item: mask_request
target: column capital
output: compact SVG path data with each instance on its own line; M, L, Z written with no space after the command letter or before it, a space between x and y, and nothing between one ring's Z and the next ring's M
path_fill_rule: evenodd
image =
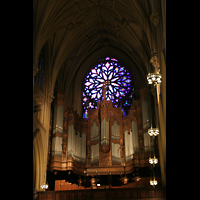
M151 64L152 62L152 64L156 69L158 65L158 60L157 62L158 58L156 53L151 57L150 62Z
M55 97L53 96L52 92L48 91L47 94L47 98L50 103L52 102Z

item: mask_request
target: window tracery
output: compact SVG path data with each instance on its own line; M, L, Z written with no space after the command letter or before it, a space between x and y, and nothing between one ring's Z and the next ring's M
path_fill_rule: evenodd
M82 94L83 118L88 118L88 109L97 109L97 100L103 100L103 84L106 84L107 89L106 94L106 101L112 101L115 107L123 106L122 112L123 116L127 115L130 108L131 102L132 97L133 99L134 89L132 86L132 81L130 72L123 66L119 64L117 59L109 57L105 57L107 58L100 60L98 64L88 72L85 78L84 89ZM122 104L119 103L122 102Z

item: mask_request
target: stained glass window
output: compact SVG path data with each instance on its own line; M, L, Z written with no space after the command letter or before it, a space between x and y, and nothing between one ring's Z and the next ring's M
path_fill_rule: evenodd
M100 60L98 64L88 72L85 78L84 89L82 96L83 98L82 104L83 106L83 118L87 118L88 116L88 109L96 109L97 107L97 101L99 100L103 100L102 91L103 93L103 84L105 83L107 88L106 95L106 100L108 101L112 101L115 107L119 107L121 105L119 101L122 101L122 107L124 108L124 112L126 111L128 107L130 107L132 96L134 93L134 88L132 88L132 84L131 75L129 71L119 64L117 59L108 57L104 59ZM124 100L128 98L130 100ZM124 113L122 114L125 115Z
M43 94L43 90L44 76L46 63L45 56L45 51L42 49L40 53L40 55L38 61L38 69L39 69L35 77L35 81L38 87Z

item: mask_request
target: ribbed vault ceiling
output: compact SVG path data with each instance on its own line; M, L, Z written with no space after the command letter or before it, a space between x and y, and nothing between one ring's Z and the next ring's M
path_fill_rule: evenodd
M67 93L69 87L74 85L76 78L85 75L86 71L105 56L111 56L128 65L127 67L133 74L135 81L142 88L145 84L148 64L150 59L152 46L151 41L154 43L153 25L150 20L150 16L155 8L159 8L160 4L160 0L72 0L33 0L33 62L36 64L41 50L44 45L47 47L49 59L47 73L51 80L52 90L53 90L57 77L59 86ZM152 34L152 40L150 36Z

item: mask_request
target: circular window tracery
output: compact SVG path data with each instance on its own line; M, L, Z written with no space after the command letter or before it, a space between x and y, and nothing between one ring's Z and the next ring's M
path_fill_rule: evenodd
M125 112L130 105L134 92L134 88L132 88L132 84L131 75L129 71L119 64L117 59L108 57L104 59L100 60L98 64L88 72L85 79L82 103L83 107L83 118L88 118L88 109L92 109L97 108L97 100L102 100L103 98L102 94L103 90L103 84L105 83L107 87L106 96L106 100L108 101L112 101L115 107L119 107L120 105L121 100L122 102L122 107L123 117L128 112Z

